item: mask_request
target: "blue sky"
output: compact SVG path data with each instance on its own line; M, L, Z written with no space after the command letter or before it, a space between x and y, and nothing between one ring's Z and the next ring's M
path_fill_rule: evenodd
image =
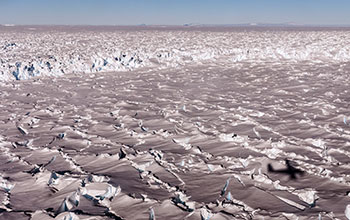
M301 24L347 25L350 25L350 0L122 0L13 0L0 0L0 24L65 24L69 25L76 24L107 25L126 25L149 24L167 24L172 25L190 23L215 24L267 23L282 23L291 22Z

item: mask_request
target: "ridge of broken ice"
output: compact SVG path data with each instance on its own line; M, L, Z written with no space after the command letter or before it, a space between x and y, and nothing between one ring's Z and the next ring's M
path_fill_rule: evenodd
M268 62L298 62L307 61L313 63L341 63L350 61L350 36L347 31L338 31L337 36L331 31L297 31L289 30L279 31L275 30L263 32L257 31L236 31L228 32L172 30L167 31L157 30L149 30L145 31L137 30L130 32L121 30L96 32L70 29L45 31L45 34L28 31L24 27L20 35L15 31L0 32L0 81L22 80L38 76L60 76L65 74L106 72L131 70L140 67L161 68L182 66L186 64L197 64L206 63L236 65L241 62L255 63Z

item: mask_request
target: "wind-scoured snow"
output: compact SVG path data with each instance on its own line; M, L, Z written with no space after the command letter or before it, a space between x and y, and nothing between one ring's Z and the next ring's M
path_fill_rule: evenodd
M350 125L349 98L350 66L347 40L350 34L347 29L295 29L215 28L109 27L0 27L1 40L7 46L1 54L3 76L0 93L0 219L18 220L117 219L133 220L142 219L194 220L243 219L350 219Z

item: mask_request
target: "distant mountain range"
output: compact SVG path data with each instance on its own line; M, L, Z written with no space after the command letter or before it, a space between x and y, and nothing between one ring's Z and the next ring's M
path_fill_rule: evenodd
M181 25L177 25L155 24L148 24L126 25L118 25L120 24L112 25L85 25L87 24L81 25L67 25L57 24L47 25L49 24L43 25L34 25L36 24L31 25L11 24L0 24L0 26L6 27L21 26L147 26L160 27L158 26L167 27L175 26L194 27L251 27L304 27L350 27L350 24L303 24L292 22L287 22L283 23L249 23L227 24L212 24L190 23L186 23Z
M229 24L209 24L191 23L187 23L182 26L202 26L200 27L209 26L214 26L233 27L244 27L249 26L268 27L350 27L350 24L345 25L339 24L332 25L322 24L303 24L292 22L288 22L284 23L249 23Z

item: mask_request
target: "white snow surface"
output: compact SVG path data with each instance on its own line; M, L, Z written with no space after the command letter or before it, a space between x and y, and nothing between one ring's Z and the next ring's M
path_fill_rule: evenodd
M157 28L153 29L135 27L132 31L121 28L107 28L97 31L93 31L88 28L60 27L10 27L0 26L0 81L22 80L37 76L60 76L65 74L121 71L130 70L141 67L159 68L183 66L187 64L215 63L223 65L238 65L242 62L260 63L273 62L284 62L341 63L350 61L350 30L319 30L309 31L274 29L263 31L256 29L245 29L217 31L204 30L168 29Z

